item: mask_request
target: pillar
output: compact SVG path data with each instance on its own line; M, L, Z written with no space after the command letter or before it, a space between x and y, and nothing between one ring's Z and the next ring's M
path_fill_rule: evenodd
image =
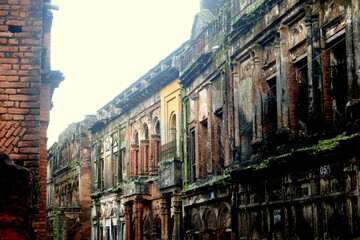
M142 222L143 216L143 200L141 197L137 197L134 203L134 208L135 226L135 240L142 240L143 238L143 220Z
M169 229L170 211L170 204L167 200L167 198L163 196L161 200L161 238L163 240L169 240Z
M125 208L125 229L125 239L131 239L131 230L132 214L132 203L129 202L124 204Z
M181 212L182 207L182 203L179 196L174 194L173 196L172 194L172 201L173 205L172 206L174 217L173 235L172 239L174 240L178 240L183 239L183 237L181 233L181 224L182 210Z

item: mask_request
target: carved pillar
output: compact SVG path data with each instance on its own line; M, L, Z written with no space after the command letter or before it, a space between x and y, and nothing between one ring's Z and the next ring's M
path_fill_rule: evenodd
M224 148L229 151L225 153L225 165L227 166L234 162L240 162L241 158L240 147L240 131L239 106L240 99L239 92L240 65L239 62L233 61L230 66L231 71L229 87L227 89L228 93L228 97L226 98L229 103L228 110L228 117L224 119L228 122L226 131L229 137L225 138L224 146L230 146L230 148Z
M254 111L253 132L253 145L258 145L263 139L263 99L261 87L262 73L261 63L259 55L259 48L261 48L257 45L254 45L251 52L253 68L253 77L256 88L255 91L256 104L254 104Z
M288 82L288 64L287 47L286 42L282 35L284 35L280 29L280 36L277 40L275 48L277 52L276 57L276 70L277 68L276 77L276 84L277 108L278 118L278 129L289 128L289 105Z
M152 160L150 164L151 172L153 172L153 173L157 172L158 164L160 156L160 136L158 135L153 135L151 136L152 140L150 146L151 148L150 157L151 155L150 159L152 159Z
M131 231L132 225L131 227L132 219L132 203L130 202L124 204L125 208L124 210L125 216L125 239L131 239Z
M319 16L317 15L308 15L305 21L307 29L307 42L308 70L309 108L309 125L314 128L309 130L318 130L318 127L320 127L323 114L322 101L322 92L321 67L321 61L320 56L321 52L320 43L320 39Z
M139 145L137 144L132 144L131 147L131 157L130 162L131 170L130 174L131 178L135 178L138 177L139 173Z
M143 238L143 220L142 222L143 216L143 199L139 197L135 200L134 204L134 208L135 226L135 240L142 240Z
M148 176L149 172L149 140L141 140L142 150L142 167L141 172L146 176Z
M177 240L184 239L181 237L183 237L181 233L181 225L182 207L182 203L179 196L177 195L172 195L173 211L174 217L173 235L172 238L173 240Z
M170 211L170 203L168 202L166 197L162 197L160 205L161 211L161 239L164 240L169 240L169 229Z

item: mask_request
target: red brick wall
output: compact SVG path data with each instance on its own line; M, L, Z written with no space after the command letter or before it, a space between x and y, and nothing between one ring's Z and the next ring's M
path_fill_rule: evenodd
M41 77L42 62L43 24L42 18L43 14L43 5L41 0L0 0L0 116L1 120L0 125L0 151L7 153L14 162L30 169L35 172L37 182L39 185L38 200L34 216L35 220L32 225L38 239L42 239L46 237L46 175L47 153L47 140L46 133L49 119L50 101L50 83L43 83ZM48 45L50 41L45 41Z

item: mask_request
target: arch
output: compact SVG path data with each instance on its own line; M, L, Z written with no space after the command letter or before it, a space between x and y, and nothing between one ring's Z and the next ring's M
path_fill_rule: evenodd
M133 134L133 144L137 144L138 146L139 142L139 135L137 130L135 130Z
M203 216L203 220L205 230L206 229L210 229L215 230L217 227L217 223L216 216L213 210L209 208L208 208L204 211Z
M169 123L169 139L170 143L172 141L176 141L176 134L177 130L176 125L176 114L177 113L173 112L170 114Z
M147 124L145 123L144 123L142 128L143 134L143 139L145 140L149 140L149 129Z
M131 157L130 166L130 178L133 178L138 176L139 172L139 168L141 168L140 164L139 153L139 134L137 130L135 130L133 134L132 144L134 144L131 147L131 154L130 159Z
M160 122L158 117L155 117L153 120L153 134L156 135L160 135Z
M157 214L153 222L153 230L154 236L156 239L160 239L161 237L161 220L158 216Z
M222 204L220 207L218 219L218 227L221 228L231 228L231 219L230 206L229 208L228 204Z
M152 219L151 214L145 217L143 225L143 229L144 239L151 239L152 231Z
M195 230L193 231L200 230L202 227L202 223L200 215L198 210L196 209L192 209L190 213L189 212L190 217L189 228L191 230Z
M111 138L112 137L107 137L105 140L105 151L109 150L111 146L111 141L112 143Z

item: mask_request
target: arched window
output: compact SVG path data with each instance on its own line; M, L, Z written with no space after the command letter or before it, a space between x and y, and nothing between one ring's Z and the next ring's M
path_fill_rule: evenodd
M155 126L155 133L156 135L160 135L160 121L156 121Z
M131 162L131 168L130 177L133 178L138 176L139 174L139 135L137 130L136 129L133 135L132 155Z
M149 125L145 124L143 125L144 139L144 140L148 140L149 138L149 133L148 126Z
M172 113L170 118L169 127L169 142L171 142L176 140L176 114L174 113Z
M139 143L138 131L136 129L133 136L133 144L134 144L138 145Z
M151 172L155 173L157 170L157 168L160 156L160 141L161 143L160 134L160 122L158 118L156 116L153 121L153 129L152 140L151 138L152 143L151 146L152 146L150 159L151 163Z
M142 154L141 152L142 160L142 169L140 170L146 177L149 173L149 168L150 162L149 164L150 159L149 146L149 132L148 125L145 123L143 126L143 136L144 138L142 142L141 143L141 148Z

